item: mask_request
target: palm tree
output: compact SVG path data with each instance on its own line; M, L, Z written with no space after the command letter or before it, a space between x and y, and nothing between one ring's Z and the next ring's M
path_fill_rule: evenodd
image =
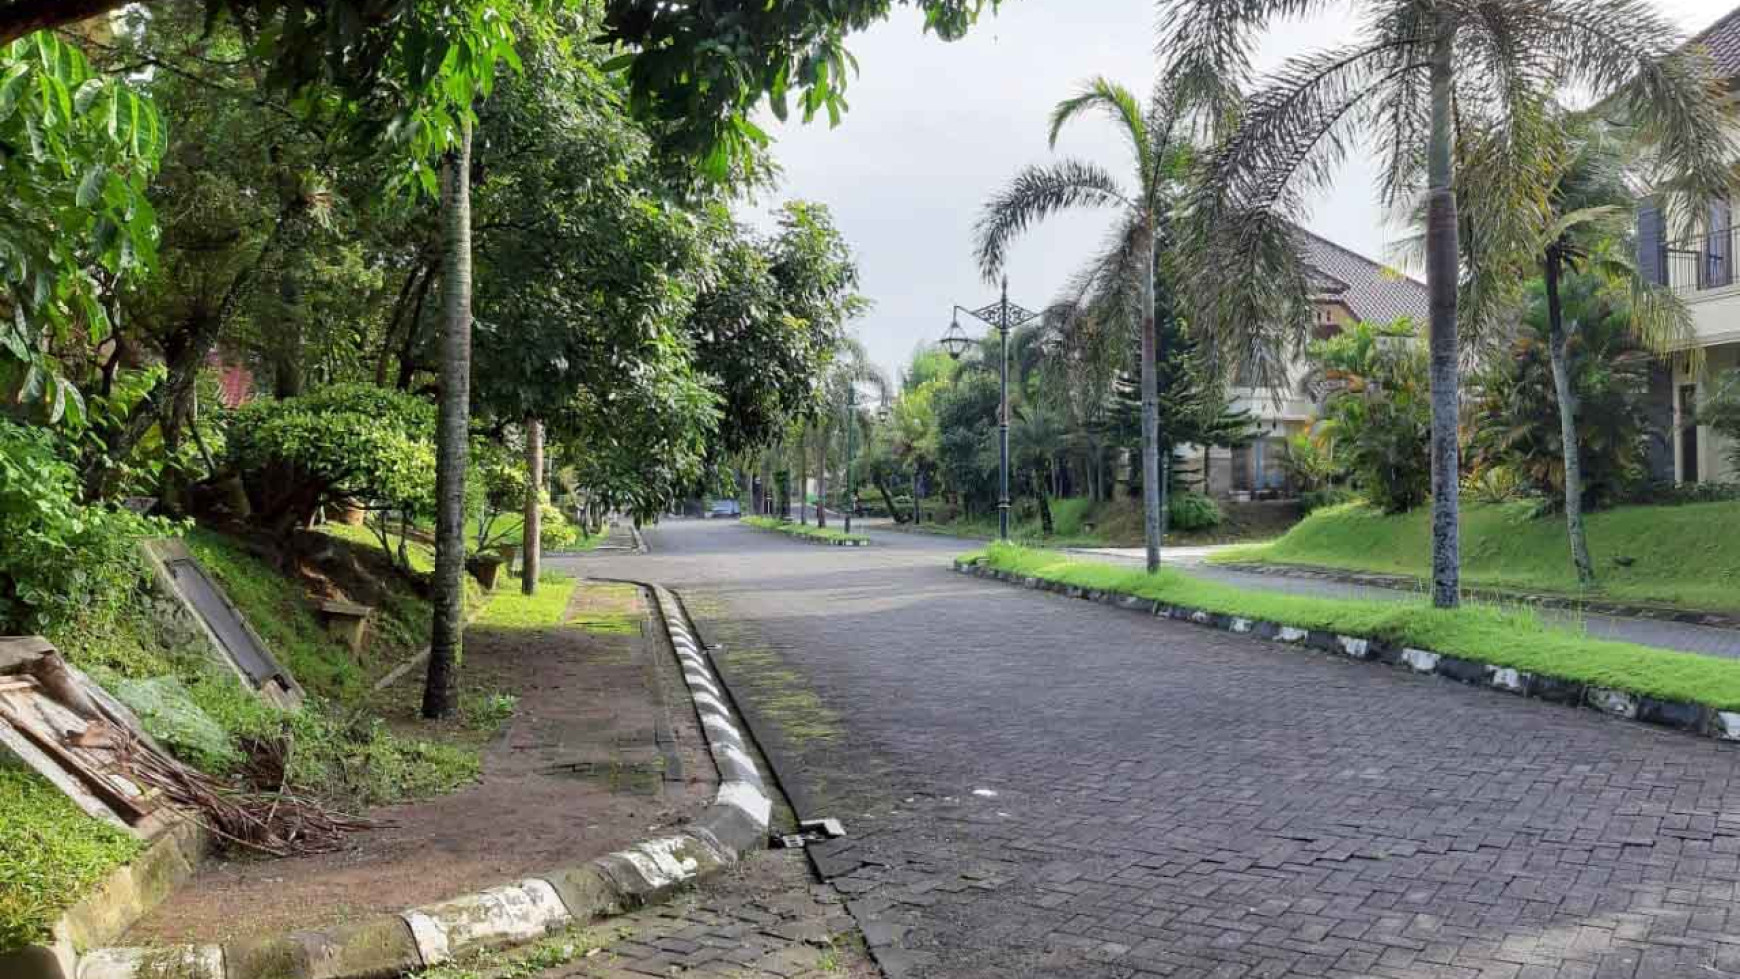
M1146 563L1149 571L1158 570L1161 553L1162 515L1160 463L1157 436L1157 401L1154 272L1158 267L1159 242L1172 218L1172 208L1192 154L1171 88L1161 88L1145 110L1128 89L1102 78L1094 79L1077 95L1058 104L1051 117L1050 142L1054 148L1064 125L1091 109L1108 113L1128 143L1134 167L1135 187L1128 191L1109 171L1089 162L1067 159L1048 166L1028 166L986 204L976 229L978 262L987 280L1000 273L1013 240L1033 224L1057 212L1078 207L1115 208L1123 214L1129 253L1147 273L1140 276L1142 300L1141 372Z
M463 588L466 467L468 462L472 316L471 311L472 266L470 204L471 126L463 121L457 147L446 156L441 201L444 245L442 280L443 324L441 340L440 397L437 435L436 552L432 597L433 615L429 662L422 707L423 716L434 720L450 716L457 707L456 676L463 636Z
M1528 210L1534 219L1533 235L1520 243L1526 246L1507 263L1491 258L1468 277L1473 316L1508 322L1523 303L1514 287L1532 272L1541 276L1545 297L1548 353L1562 434L1564 509L1572 561L1582 587L1593 586L1596 578L1588 547L1583 512L1582 442L1578 429L1579 397L1572 384L1569 353L1581 325L1565 321L1562 284L1567 274L1592 272L1611 290L1630 294L1628 323L1635 343L1663 355L1690 336L1693 328L1689 313L1670 289L1648 282L1614 245L1627 234L1633 209L1631 172L1637 153L1630 131L1588 112L1568 115L1552 127L1547 162L1552 178L1542 205ZM1497 253L1505 242L1484 243L1482 233L1503 225L1503 217L1484 213L1491 200L1472 191L1485 183L1484 163L1493 156L1482 139L1473 143L1463 168L1470 239L1478 253ZM1675 185L1697 184L1698 174L1678 174L1669 181Z
M1056 411L1036 398L1018 406L1012 411L1013 421L1011 433L1011 463L1017 470L1026 473L1037 503L1043 535L1049 538L1054 532L1054 524L1045 481L1065 439L1064 427Z
M891 389L887 378L870 360L861 343L854 338L844 337L837 346L832 364L823 378L819 395L819 406L814 422L819 434L820 448L818 526L826 527L827 483L827 457L832 435L839 420L846 417L850 406L855 400L853 393L856 385L865 384L875 388L884 400ZM859 424L859 417L848 418L848 424Z
M1254 37L1274 19L1315 15L1340 6L1330 0L1160 0L1165 76L1223 136L1193 207L1195 286L1209 317L1279 297L1279 311L1305 325L1304 280L1291 249L1273 247L1280 226L1310 192L1327 186L1356 136L1375 141L1383 158L1382 196L1392 206L1425 191L1432 417L1433 600L1441 608L1459 604L1458 277L1461 239L1454 188L1454 146L1463 133L1499 133L1484 195L1495 195L1499 236L1519 235L1529 206L1546 196L1537 137L1547 93L1557 84L1584 88L1634 116L1664 158L1686 171L1708 175L1731 157L1715 73L1702 50L1679 51L1680 34L1647 0L1365 0L1356 6L1368 15L1353 43L1291 60L1245 103Z

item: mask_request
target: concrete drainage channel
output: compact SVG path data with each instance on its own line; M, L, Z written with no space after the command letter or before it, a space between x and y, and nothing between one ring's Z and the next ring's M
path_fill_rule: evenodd
M296 932L223 945L96 949L63 966L62 976L93 979L381 979L443 963L466 951L524 943L563 929L659 901L739 861L743 854L766 846L772 810L768 786L750 754L744 730L696 638L694 628L676 595L661 587L643 584L655 597L721 780L714 801L682 833L648 840L592 861L425 907L318 930Z
M1727 742L1740 742L1740 712L1721 711L1701 704L1660 699L1574 681L1520 671L1516 669L1422 649L1397 646L1379 639L1297 628L1278 623L1242 618L1185 606L1176 606L1136 596L1100 591L999 570L975 563L956 561L957 572L1078 598L1132 611L1312 649L1361 661L1393 666L1536 699L1594 711L1625 720L1674 729Z

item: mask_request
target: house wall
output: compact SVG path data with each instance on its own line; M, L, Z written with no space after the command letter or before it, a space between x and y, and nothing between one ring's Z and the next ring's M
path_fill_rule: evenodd
M1191 447L1182 454L1202 474L1197 485L1206 494L1223 498L1249 491L1270 491L1288 494L1282 463L1285 442L1289 437L1309 431L1321 414L1320 403L1300 391L1311 367L1303 355L1292 357L1286 366L1286 387L1278 394L1265 389L1236 386L1229 387L1230 408L1249 411L1256 423L1258 442L1247 449L1235 450L1222 447ZM1317 302L1317 337L1331 335L1358 321L1350 309L1339 300L1328 299Z
M1740 482L1740 467L1734 466L1732 457L1735 446L1707 426L1699 426L1696 430L1697 471L1693 475L1687 467L1685 432L1688 420L1683 409L1683 391L1695 385L1695 402L1701 403L1715 392L1724 379L1740 368L1740 341L1704 348L1702 369L1693 371L1689 358L1679 358L1674 367L1674 436L1673 440L1674 470L1679 481L1684 482L1691 478L1705 482Z

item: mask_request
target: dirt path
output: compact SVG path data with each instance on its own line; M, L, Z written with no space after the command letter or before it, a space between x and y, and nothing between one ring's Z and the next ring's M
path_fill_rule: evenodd
M609 586L581 586L566 613L564 627L553 630L472 629L467 636L464 681L472 691L508 691L520 698L513 716L484 750L482 781L456 794L370 812L387 826L357 834L345 852L284 860L231 859L214 864L133 928L123 943L210 942L340 922L371 913L400 911L602 855L682 821L709 802L716 777L673 658L644 595ZM412 725L419 685L412 676L393 689L397 728Z

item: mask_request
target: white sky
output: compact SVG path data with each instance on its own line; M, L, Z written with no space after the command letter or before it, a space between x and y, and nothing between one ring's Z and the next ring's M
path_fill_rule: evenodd
M1094 74L1104 75L1145 97L1155 74L1153 0L1008 0L961 42L946 44L922 32L914 11L900 6L890 21L848 40L862 70L846 91L851 108L839 127L764 119L787 177L775 199L803 198L825 203L860 258L864 291L877 305L856 327L874 359L893 377L917 344L941 336L954 303L976 308L996 299L994 288L982 283L972 260L972 227L982 201L1024 164L1047 160L1046 123L1051 107ZM1093 213L1056 217L1017 241L1010 262L1011 300L1031 308L1044 306L1097 244L1110 219ZM1398 230L1386 226L1373 192L1374 164L1358 156L1349 162L1333 191L1315 203L1306 225L1331 240L1379 260L1390 260ZM1286 24L1263 41L1258 70L1345 39L1355 22L1348 9L1336 15ZM1130 170L1126 155L1109 123L1086 117L1065 131L1057 153L1096 159L1121 177ZM1657 0L1690 34L1707 26L1740 0Z

